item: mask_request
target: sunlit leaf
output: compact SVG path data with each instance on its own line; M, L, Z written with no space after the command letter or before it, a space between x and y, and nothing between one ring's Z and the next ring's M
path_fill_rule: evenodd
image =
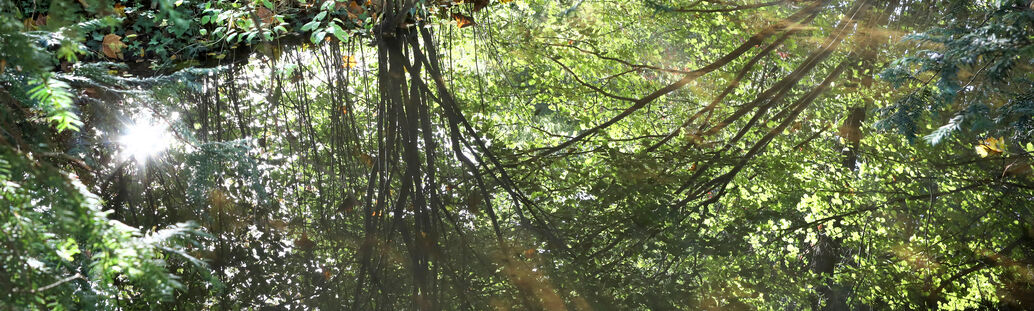
M975 151L981 158L1000 154L1004 152L1005 147L1004 138L1001 137L997 138L992 137L988 137L975 146Z
M349 55L346 55L342 57L342 67L348 69L354 68L357 64L356 60L353 56Z
M459 28L463 28L472 26L476 25L475 21L471 17L458 13L452 13L451 17L456 21L458 29Z

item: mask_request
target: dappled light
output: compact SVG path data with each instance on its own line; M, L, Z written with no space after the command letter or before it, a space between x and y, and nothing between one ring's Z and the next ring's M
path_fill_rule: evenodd
M451 0L185 1L12 0L0 2L0 310L1034 310L1034 204L1034 1L735 0L725 1L635 0Z

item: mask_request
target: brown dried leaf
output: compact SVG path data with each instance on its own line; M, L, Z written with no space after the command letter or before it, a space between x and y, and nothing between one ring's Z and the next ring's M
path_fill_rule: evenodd
M113 34L108 34L103 37L102 44L102 53L109 58L119 59L120 60L124 59L122 49L127 46L121 40L121 36Z
M39 15L33 22L34 25L37 26L37 27L46 25L48 20L48 15Z
M535 249L526 249L524 252L524 256L529 259L532 259L537 254L537 250Z
M273 23L274 17L275 14L270 10L265 7L260 6L256 9L255 13L257 17L262 23L267 25Z
M368 167L373 167L374 164L372 156L369 155L364 153L365 154L360 154L360 158L363 163Z
M116 15L121 17L125 17L126 16L125 11L126 7L124 5L120 4L116 4L113 6L113 10Z
M307 236L307 233L302 233L301 237L295 240L294 243L295 247L305 251L311 250L315 247L315 243Z
M355 2L349 2L348 8L348 12L354 14L358 15L364 13L366 10L361 6Z
M487 7L490 1L488 0L473 0L474 7L473 8L473 12L477 12Z
M462 14L456 13L452 13L452 18L456 20L458 29L459 28L463 28L476 25L475 21L470 17Z

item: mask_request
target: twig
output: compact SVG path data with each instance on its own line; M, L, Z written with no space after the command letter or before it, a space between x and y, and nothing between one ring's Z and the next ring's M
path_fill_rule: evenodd
M86 279L79 272L74 275L70 276L48 285L39 288L34 290L29 291L29 293L38 293L52 288L76 279ZM12 292L17 292L19 291L16 287Z

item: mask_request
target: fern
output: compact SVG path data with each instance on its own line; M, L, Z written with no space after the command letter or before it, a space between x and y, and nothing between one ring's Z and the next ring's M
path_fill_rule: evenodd
M951 119L948 123L940 127L927 136L924 136L924 140L933 145L936 145L942 142L951 136L955 132L959 131L963 122L965 119L965 115L957 115Z
M932 91L928 88L922 88L900 99L890 106L881 108L876 111L881 117L875 124L876 128L885 131L890 130L894 130L898 133L904 135L911 142L915 140L919 132L919 127L917 123L921 118L926 116L931 101Z
M37 107L43 110L47 115L47 120L55 123L56 129L61 132L67 129L78 131L82 124L78 116L73 111L72 93L67 90L70 88L68 84L60 80L52 78L47 74L44 78L31 80L29 85L35 85L29 90L28 94L29 98L37 103Z
M882 119L877 122L878 128L897 131L912 140L919 134L920 123L925 125L942 113L953 114L952 119L924 137L925 141L935 145L964 130L975 135L992 128L1001 135L1007 135L1010 128L1014 137L1030 136L1030 113L1025 109L1027 102L1011 90L1034 89L1034 84L1024 78L1029 73L1019 69L1029 67L1034 53L1034 37L1029 36L1034 20L1034 14L1030 14L1025 1L996 1L982 14L972 14L971 7L962 0L951 3L953 17L947 26L908 36L904 39L918 42L932 48L918 51L912 56L904 57L891 63L880 76L897 88L916 88L890 106L879 109ZM992 98L984 94L1006 94L1007 103L1004 107L991 101L1000 103L1002 98ZM915 78L925 73L932 74L931 80L921 81Z

